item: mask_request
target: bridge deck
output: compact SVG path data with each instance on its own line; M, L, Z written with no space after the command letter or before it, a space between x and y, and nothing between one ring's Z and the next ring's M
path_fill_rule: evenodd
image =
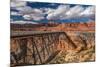
M64 33L60 31L51 31L53 32L49 31L11 31L11 37L17 37L24 36L28 36L40 34L48 34L53 33L51 34L56 33Z

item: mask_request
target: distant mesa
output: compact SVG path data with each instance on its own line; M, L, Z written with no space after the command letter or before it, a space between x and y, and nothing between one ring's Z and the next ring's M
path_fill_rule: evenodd
M22 23L24 24L16 23L11 23L11 30L15 31L18 30L18 31L20 30L23 31L21 30L27 31L31 31L29 30L34 31L34 30L37 31L95 31L95 22L91 22L83 23L85 22L75 23L57 23L53 22L50 22L46 23Z

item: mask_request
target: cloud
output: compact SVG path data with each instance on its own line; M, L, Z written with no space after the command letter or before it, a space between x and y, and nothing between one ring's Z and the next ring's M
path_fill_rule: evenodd
M27 20L34 20L38 21L44 19L45 17L39 14L27 14L29 15L24 15L23 18Z
M44 19L49 20L63 20L77 18L87 17L91 17L91 15L94 20L95 10L95 6L89 6L85 7L80 5L72 6L72 7L69 5L59 5L57 8L53 9L55 8L45 7L41 8L43 7L37 8L33 8L29 6L27 6L27 2L12 0L11 3L11 8L18 10L18 12L12 11L11 10L11 15L14 15L19 16L19 15L23 17L24 19L28 20L32 20L39 21ZM51 4L53 6L56 4Z
M14 9L18 10L18 12L13 12L12 10L11 15L22 15L23 18L27 20L34 20L38 21L44 19L45 17L44 18L45 14L44 14L42 9L33 8L29 6L25 5L28 3L21 1L11 1L11 7Z
M69 6L67 5L59 5L61 6L57 6L59 7L53 11L48 13L47 19L49 20L58 19L62 16L69 10Z
M95 6L90 6L86 8L81 14L81 15L86 16L91 16L95 15Z
M33 11L28 13L27 10L25 14L24 12L23 18L29 20L34 20L38 21L44 19L45 17L45 13L40 9L34 9L30 10Z
M19 11L21 14L30 13L32 12L32 8L28 6L23 6L21 7L16 7L15 9Z
M77 5L71 8L70 9L68 12L67 11L65 15L66 15L65 19L68 18L73 18L80 17L80 13L85 10L84 9L82 6L78 5Z
M58 6L58 8L54 10L49 11L51 10L49 8L47 19L50 20L57 20L58 19L63 20L76 18L80 18L90 16L90 17L94 15L95 13L95 7L94 6L90 6L86 7L86 8L80 5L75 5L77 6L70 7L67 5L62 5Z
M11 11L11 15L21 16L23 14L18 13L20 12Z
M49 14L54 12L55 10L56 9L48 8L44 8L45 14Z
M16 24L39 24L37 22L27 21L19 20L21 21L11 21L11 23Z
M27 3L24 1L22 1L12 0L10 4L11 7L19 7L26 6Z
M56 8L54 12L54 10L48 13L47 19L49 20L60 19L62 20L65 19L77 17L81 14L80 13L85 9L83 7L78 5L73 7L69 7L69 5L60 5L57 9Z
M29 15L24 15L23 18L27 20L31 20L31 16Z

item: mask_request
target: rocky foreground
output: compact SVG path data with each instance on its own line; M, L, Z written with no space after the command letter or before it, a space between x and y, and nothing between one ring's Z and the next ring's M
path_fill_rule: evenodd
M69 51L64 51L60 54L52 61L51 60L50 64L58 64L69 63L73 63L86 62L91 62L95 61L95 49L94 48L90 48L90 49L83 50L79 52Z
M95 43L94 39L95 41L94 37L94 33L92 33L92 35L89 33L87 33L85 34L87 38L86 40L82 39L84 40L83 44L82 41L77 37L79 36L75 37L70 36L75 44L76 41L77 48L75 49L71 49L69 48L70 49L65 49L60 52L55 58L56 59L54 59L48 64L58 64L69 63L73 63L86 62L91 62L95 61ZM83 34L80 34L80 36L83 35ZM84 44L86 41L86 45Z

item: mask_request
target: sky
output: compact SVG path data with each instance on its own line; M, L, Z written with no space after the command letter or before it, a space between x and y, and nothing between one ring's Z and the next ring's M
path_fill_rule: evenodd
M27 23L42 23L55 22L62 23L66 23L70 22L70 23L74 22L78 23L76 22L86 22L95 21L95 6L93 5L87 5L71 4L56 3L36 2L24 1L20 1L12 0L10 4L10 8L11 14L10 12L11 23L22 23L20 24Z

